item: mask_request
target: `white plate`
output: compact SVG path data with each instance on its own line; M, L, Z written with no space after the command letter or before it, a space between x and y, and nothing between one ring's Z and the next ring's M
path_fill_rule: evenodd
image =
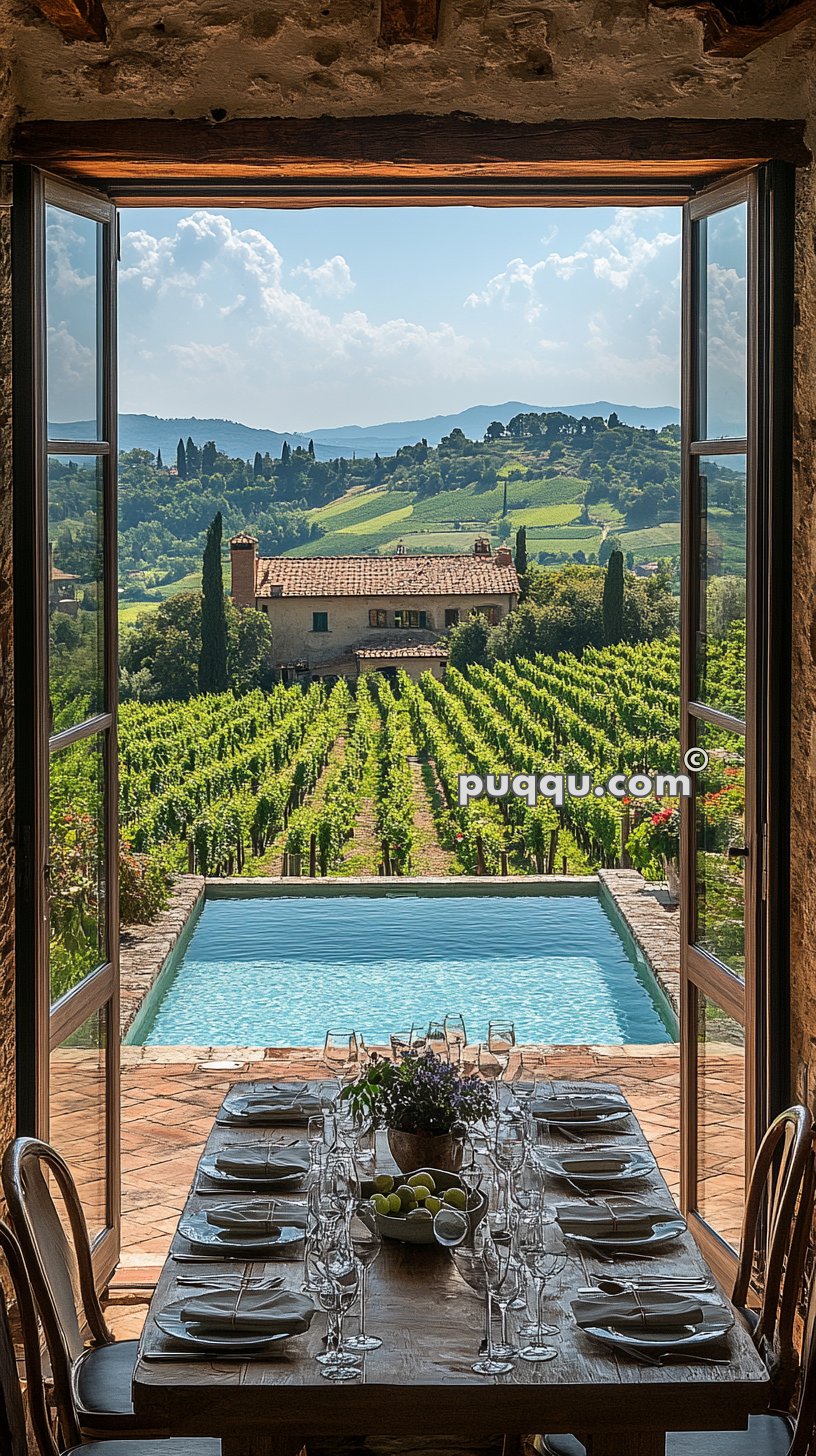
M302 1241L305 1235L305 1230L286 1225L281 1219L279 1235L273 1236L265 1232L252 1233L250 1228L230 1230L220 1228L209 1223L204 1211L181 1217L178 1232L195 1248L213 1250L240 1257L247 1250L260 1257L267 1255L274 1257L275 1252Z
M556 1131L563 1129L567 1136L572 1129L579 1130L596 1129L619 1124L629 1118L631 1110L627 1107L579 1117L574 1116L561 1120L548 1114L533 1113L534 1120Z
M550 1156L543 1164L544 1170L555 1177L578 1185L585 1184L591 1186L622 1184L649 1176L655 1169L655 1160L649 1153L620 1154L621 1164L617 1170L594 1169L593 1156L602 1161L614 1155L614 1148L608 1152L593 1153L589 1151L564 1154L561 1158ZM569 1169L563 1164L573 1160L584 1163L580 1169Z
M675 1240L686 1231L686 1221L679 1216L667 1218L655 1224L649 1235L639 1234L627 1235L623 1232L595 1235L570 1233L562 1229L563 1237L584 1246L611 1253L619 1252L625 1258L625 1251L636 1251L660 1247Z
M704 1346L724 1337L734 1325L734 1315L721 1303L700 1299L704 1319L700 1325L686 1327L674 1333L656 1330L624 1331L605 1325L583 1327L583 1332L611 1346L634 1349L657 1347L660 1351L679 1350Z
M217 1167L214 1154L205 1154L199 1163L199 1171L214 1182L222 1184L226 1187L240 1187L270 1189L284 1188L300 1182L306 1175L307 1170L277 1178L269 1178L256 1173L241 1174L223 1170Z
M155 1323L160 1330L181 1345L198 1349L209 1349L221 1354L262 1349L268 1347L276 1353L281 1344L287 1340L295 1337L290 1334L267 1335L269 1334L248 1335L232 1338L228 1338L222 1335L203 1335L191 1333L179 1314L182 1304L170 1306L155 1317Z

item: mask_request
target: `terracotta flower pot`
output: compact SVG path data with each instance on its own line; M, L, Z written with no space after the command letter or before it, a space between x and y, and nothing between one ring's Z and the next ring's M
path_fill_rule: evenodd
M388 1145L395 1162L402 1172L408 1173L421 1168L435 1168L442 1171L457 1172L461 1166L463 1153L463 1144L461 1140L454 1140L450 1133L435 1135L407 1132L389 1128L387 1132Z

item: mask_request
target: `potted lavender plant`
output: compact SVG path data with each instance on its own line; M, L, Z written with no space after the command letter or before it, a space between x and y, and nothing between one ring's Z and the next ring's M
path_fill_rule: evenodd
M371 1117L386 1127L390 1152L403 1173L424 1167L457 1172L462 1160L462 1140L452 1136L455 1124L473 1124L490 1113L491 1101L489 1090L478 1076L464 1076L458 1068L444 1061L430 1049L423 1053L407 1055L398 1064L383 1058L374 1058L364 1073L341 1093L360 1118Z

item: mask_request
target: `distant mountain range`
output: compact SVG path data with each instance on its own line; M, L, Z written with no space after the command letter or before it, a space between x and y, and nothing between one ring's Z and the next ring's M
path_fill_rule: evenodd
M607 416L614 411L623 423L657 430L680 421L679 409L670 406L640 407L602 401L573 405L534 405L513 401L498 405L478 405L454 414L368 426L349 425L332 429L316 429L306 432L284 432L255 428L224 419L162 418L146 414L124 414L119 417L119 450L146 449L155 454L160 448L165 464L174 464L178 439L192 437L197 446L213 439L220 451L233 458L252 459L256 451L279 457L284 441L305 447L313 438L316 456L321 459L358 456L393 455L401 445L412 444L423 438L432 446L457 427L469 438L481 440L488 425L497 420L505 424L518 412L559 412L576 417ZM92 439L90 422L71 422L51 426L52 437L69 440Z

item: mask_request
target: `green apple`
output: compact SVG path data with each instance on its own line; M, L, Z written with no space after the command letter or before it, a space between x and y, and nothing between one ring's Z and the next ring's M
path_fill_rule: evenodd
M415 1189L424 1186L428 1191L432 1193L436 1191L436 1185L432 1175L426 1172L420 1172L412 1175L407 1181L409 1186Z
M395 1192L387 1196L388 1208L389 1215L399 1215L402 1211L402 1203L398 1194Z
M404 1213L416 1208L418 1201L414 1189L405 1184L403 1184L397 1187L392 1197L399 1198L401 1208Z
M372 1196L371 1202L373 1207L377 1214L382 1215L388 1215L390 1211L390 1199L386 1194L378 1192Z
M442 1202L436 1195L429 1194L425 1201L424 1208L433 1216L442 1208Z
M391 1175L381 1174L375 1177L373 1181L374 1187L381 1194L389 1194L394 1190L395 1180Z
M419 1221L421 1220L430 1221L432 1216L426 1207L416 1207L408 1212L406 1216L407 1220Z
M443 1202L452 1207L461 1210L465 1210L467 1206L467 1198L463 1189L455 1187L449 1189L444 1193Z

